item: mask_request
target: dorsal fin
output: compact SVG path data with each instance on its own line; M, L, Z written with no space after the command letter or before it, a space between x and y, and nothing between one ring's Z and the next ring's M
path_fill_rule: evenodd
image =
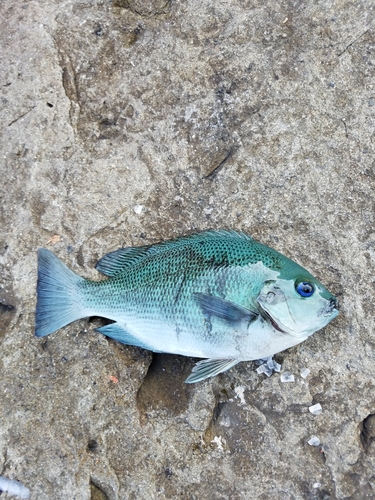
M234 231L220 230L210 230L194 234L189 236L185 236L147 246L122 248L107 254L100 259L96 265L96 269L107 276L112 277L122 273L145 258L169 250L182 248L197 241L204 241L211 238L230 238L250 241L253 239L243 233L238 233Z
M134 247L122 248L104 255L95 266L97 270L106 275L111 277L120 274L130 267L136 264L146 256L148 251L148 247Z

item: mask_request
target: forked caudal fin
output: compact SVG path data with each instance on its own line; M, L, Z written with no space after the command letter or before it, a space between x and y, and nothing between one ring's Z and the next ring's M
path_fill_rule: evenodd
M53 253L46 249L39 249L38 254L38 273L37 296L36 319L35 335L39 337L43 337L76 320L86 316L85 312L81 306L79 284L85 280L78 276L61 262Z

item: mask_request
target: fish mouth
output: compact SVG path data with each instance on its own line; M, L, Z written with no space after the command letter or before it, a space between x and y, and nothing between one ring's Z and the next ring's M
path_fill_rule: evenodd
M321 316L328 317L338 313L339 312L338 307L338 300L336 297L332 297L329 301L327 307L321 310L318 316Z

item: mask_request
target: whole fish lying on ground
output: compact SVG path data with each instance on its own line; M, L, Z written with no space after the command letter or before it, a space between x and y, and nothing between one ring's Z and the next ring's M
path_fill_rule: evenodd
M186 382L196 382L223 372L240 362L265 358L302 342L337 316L337 299L304 268L281 254L244 234L222 230L205 232L149 246L123 248L105 255L95 267L109 278L101 281L91 281L80 277L67 268L54 254L44 248L38 251L38 276L36 322L36 336L43 337L78 319L90 316L99 316L115 321L96 330L120 342L157 352L171 353L208 359L198 362Z

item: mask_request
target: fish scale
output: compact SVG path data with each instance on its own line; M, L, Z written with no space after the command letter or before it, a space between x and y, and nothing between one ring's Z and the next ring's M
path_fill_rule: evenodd
M187 382L194 382L224 371L240 361L271 356L279 351L297 344L325 325L337 315L336 300L325 287L301 266L274 250L241 233L226 231L209 231L154 245L119 249L104 256L95 267L108 277L103 281L94 281L83 279L72 272L48 250L39 250L38 295L36 318L36 336L44 336L77 319L92 315L100 316L116 322L97 329L102 333L123 343L138 346L157 352L167 352L209 359L197 364ZM305 296L311 288L311 296Z

